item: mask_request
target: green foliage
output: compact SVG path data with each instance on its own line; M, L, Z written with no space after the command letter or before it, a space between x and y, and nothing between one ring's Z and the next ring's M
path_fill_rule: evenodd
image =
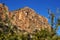
M60 39L56 34L54 31L50 32L46 29L44 30L38 31L32 34L26 32L24 35L24 32L16 32L20 30L14 28L13 26L12 30L9 25L7 26L5 26L2 22L3 25L2 28L0 24L1 29L2 29L1 31L0 29L0 40L59 40ZM5 27L9 27L8 28L3 30L3 28ZM15 29L15 30L14 31L14 29Z

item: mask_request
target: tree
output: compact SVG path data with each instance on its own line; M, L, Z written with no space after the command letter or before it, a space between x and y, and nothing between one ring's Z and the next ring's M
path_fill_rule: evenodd
M54 29L54 31L57 31L58 30L58 28L60 26L60 18L59 17L57 17L57 15L56 15L57 13L56 14L52 12L51 11L50 9L48 9L48 13L50 15L51 27L55 26L55 28L53 28ZM58 9L57 11L59 11ZM59 15L59 14L58 14ZM55 20L56 20L56 21ZM55 22L54 22L55 21Z

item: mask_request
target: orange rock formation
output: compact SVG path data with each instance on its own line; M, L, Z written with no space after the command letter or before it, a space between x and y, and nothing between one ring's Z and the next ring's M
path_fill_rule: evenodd
M5 15L6 13L8 17L13 25L17 25L15 26L19 27L20 30L24 30L28 32L34 32L36 30L41 30L41 27L43 29L48 28L46 29L51 30L51 26L48 24L48 20L43 16L37 14L35 11L28 7L21 8L21 9L10 12L9 13L8 7L4 6L6 5L0 4L0 18L4 21L6 19ZM12 18L13 16L13 20Z

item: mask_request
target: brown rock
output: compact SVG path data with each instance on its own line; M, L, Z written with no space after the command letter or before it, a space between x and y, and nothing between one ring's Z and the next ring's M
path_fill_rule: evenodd
M10 12L9 12L7 7L5 6L3 7L1 3L0 6L0 14L3 14L1 15L0 16L4 18L2 19L6 19L2 16L5 16L5 13L2 11L6 10L7 12L6 13L8 17L11 21L12 24L15 25L21 29L19 30L24 30L30 33L36 30L41 30L41 27L43 29L47 28L50 32L51 31L51 27L48 23L48 20L43 16L36 14L36 12L30 8L29 7L25 7L21 9ZM4 8L5 8L5 9L4 10ZM13 18L13 19L12 20L12 18Z

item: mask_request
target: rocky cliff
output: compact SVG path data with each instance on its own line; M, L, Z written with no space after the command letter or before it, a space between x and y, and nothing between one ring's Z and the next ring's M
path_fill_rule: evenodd
M51 31L51 27L48 23L48 20L43 16L39 15L32 9L28 7L26 7L16 10L10 12L8 9L8 7L2 4L0 4L0 18L3 22L6 18L6 14L5 16L6 13L8 17L8 20L9 18L13 26L14 25L18 27L18 29L26 31L30 33L31 32L35 32L36 30L47 29L50 31Z

